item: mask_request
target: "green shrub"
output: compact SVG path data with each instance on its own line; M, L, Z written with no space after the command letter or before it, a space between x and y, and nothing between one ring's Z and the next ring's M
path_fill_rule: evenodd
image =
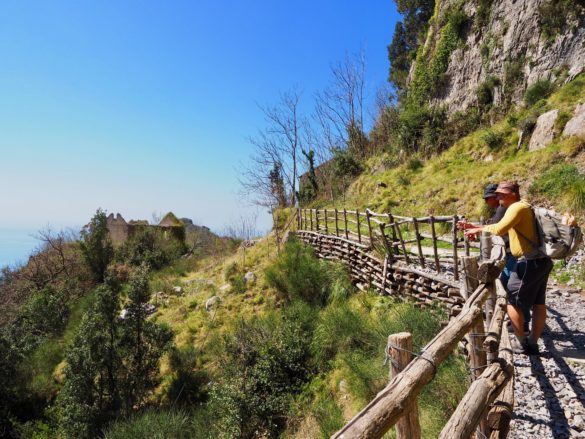
M204 437L199 430L195 429L188 413L180 410L162 410L158 411L150 410L145 412L137 414L128 419L121 419L111 424L104 432L104 439L137 439L141 438L164 439L184 439L199 438Z
M197 367L199 357L196 350L193 346L187 346L183 348L174 348L170 351L169 360L172 378L172 382L167 391L168 399L175 405L194 405L202 402L207 399L207 385L209 378L207 374Z
M301 299L309 303L321 305L326 302L328 294L328 284L329 278L323 263L316 258L312 248L304 245L297 239L292 237L286 244L283 250L274 263L267 267L265 271L265 277L268 285L273 287L290 300Z
M481 136L481 139L488 148L492 150L496 150L500 149L503 145L505 138L504 134L491 129L487 129Z
M238 274L239 272L240 271L236 262L230 262L224 270L224 278L227 282L228 281L234 276Z
M567 208L577 212L585 212L585 178L573 164L562 163L553 166L533 182L529 189L529 194L544 196L550 200L555 200L559 207Z
M347 267L341 262L330 262L327 266L328 275L330 279L329 287L330 289L329 299L331 303L340 303L346 301L356 289L352 283L351 278L347 270Z
M538 115L532 112L517 121L517 126L522 132L527 133L531 133L535 126L538 118Z
M177 238L172 234L166 234L163 230L153 227L144 227L135 232L124 244L119 251L119 259L126 261L132 265L139 266L143 264L147 264L153 269L159 269L167 265L172 261L179 258L185 251L185 242Z
M488 76L485 81L480 84L477 90L478 105L482 108L490 106L493 102L494 96L494 89L502 83L497 77L493 76Z
M447 114L444 108L438 108L426 106L408 105L401 113L399 117L399 124L398 135L403 148L408 151L419 152L423 156L428 156L434 153L439 152L449 146L449 140L441 137L447 120Z
M337 177L350 177L352 178L358 176L363 170L362 166L358 160L352 152L348 149L335 149L333 153L333 166L334 172Z
M445 124L443 129L439 131L439 135L437 141L437 145L440 150L447 149L460 139L477 129L481 123L481 116L480 111L476 108L471 108L463 112L456 112L452 114Z
M524 81L524 75L525 57L522 56L517 59L507 61L504 66L504 76L503 95L505 100L506 106L510 105L513 97L517 88Z
M558 114L557 120L555 122L555 129L557 133L561 133L572 116L569 112L561 110Z
M343 412L341 408L336 402L332 394L326 391L322 391L317 396L311 408L312 413L318 423L322 438L328 438L341 429L346 424L343 416Z
M540 80L528 87L524 95L524 101L528 107L532 106L540 100L545 99L553 93L555 89L554 85L551 81L547 80Z
M492 0L480 0L478 4L475 16L474 26L479 30L487 26L491 14Z
M423 164L421 160L417 157L412 157L407 161L406 166L406 168L412 171L415 171L422 168Z
M238 294L243 294L246 290L246 281L243 275L239 274L238 275L232 276L229 281L230 285L231 285L232 291Z
M211 407L217 407L217 426L220 437L262 437L277 438L285 427L293 396L299 393L313 372L310 363L309 345L315 313L305 303L297 302L280 313L272 313L262 318L253 318L247 321L241 320L237 322L234 333L226 338L225 343L226 356L221 366L221 375L211 389Z
M579 5L579 1L569 0L550 0L542 3L539 7L539 22L541 32L545 40L552 41L557 35L561 33L567 24L568 21L575 19L578 12L582 11L583 5Z
M407 106L421 107L427 103L436 93L439 88L445 83L445 79L444 75L448 67L451 54L456 48L460 42L468 20L462 8L462 2L458 2L452 5L445 15L444 25L441 29L434 52L430 55L425 54L424 45L420 45L416 59L416 66L414 71L413 78L410 84L407 97Z

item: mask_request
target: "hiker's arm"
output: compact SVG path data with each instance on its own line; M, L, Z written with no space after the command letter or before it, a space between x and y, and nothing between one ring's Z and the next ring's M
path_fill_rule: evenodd
M496 235L501 236L505 234L514 226L518 223L519 219L518 211L513 207L508 208L502 219L498 223L485 226L482 229Z

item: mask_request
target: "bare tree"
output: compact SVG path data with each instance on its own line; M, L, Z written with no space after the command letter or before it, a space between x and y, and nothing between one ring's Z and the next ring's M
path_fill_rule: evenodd
M297 182L299 174L299 166L300 152L303 145L303 133L305 129L305 122L299 113L300 92L294 89L281 95L279 102L273 106L260 106L268 125L264 130L260 130L257 135L249 139L255 150L250 159L248 165L243 166L240 179L243 194L247 196L256 204L272 208L277 207L294 206L296 202Z
M345 59L331 67L332 79L331 84L323 91L316 94L315 119L319 127L320 143L324 144L331 150L353 148L358 156L365 156L367 146L364 142L364 100L365 78L365 60L363 51L356 55L346 55Z

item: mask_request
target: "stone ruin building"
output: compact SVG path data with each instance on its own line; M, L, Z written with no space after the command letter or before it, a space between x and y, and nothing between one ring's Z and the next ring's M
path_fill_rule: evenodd
M123 243L138 231L147 228L155 228L163 230L164 234L169 234L183 241L185 238L185 224L180 220L171 212L168 212L158 224L152 226L147 220L131 220L127 222L120 213L114 214L110 213L107 218L107 226L110 238L115 246Z

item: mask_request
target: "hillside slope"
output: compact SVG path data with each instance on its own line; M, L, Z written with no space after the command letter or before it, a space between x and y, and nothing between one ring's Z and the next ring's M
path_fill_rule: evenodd
M585 101L585 75L581 75L545 100L540 100L531 107L511 112L504 118L490 127L478 130L459 140L447 151L423 161L414 156L398 166L394 165L395 157L384 154L369 159L366 171L352 183L347 192L345 203L340 200L334 203L338 207L345 206L371 209L375 211L414 215L433 214L463 214L475 220L486 214L481 194L486 184L503 180L517 180L520 184L522 196L533 202L548 205L560 211L571 210L583 220L585 213L584 173L585 169L585 139L576 136L562 137L563 126L573 115L578 104ZM559 110L552 141L544 148L531 152L527 147L531 129L526 128L531 119L533 124L539 115L555 109ZM525 140L519 144L521 134Z

